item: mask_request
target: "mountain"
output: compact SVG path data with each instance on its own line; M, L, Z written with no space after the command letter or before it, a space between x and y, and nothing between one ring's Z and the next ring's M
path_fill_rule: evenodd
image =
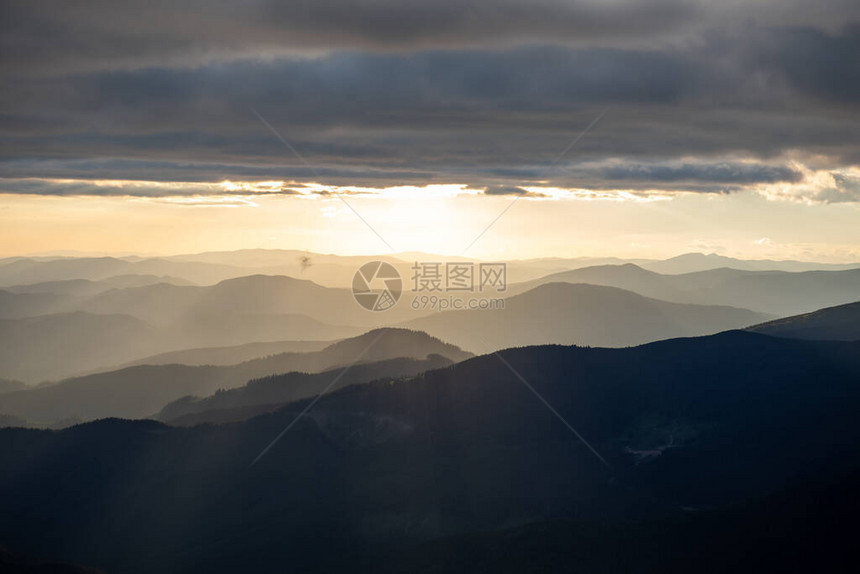
M510 574L525 572L567 572L566 565L575 565L574 572L665 573L683 574L691 572L716 574L727 572L757 574L761 572L848 572L860 557L844 518L846 514L855 515L860 509L860 474L853 473L828 481L811 481L717 511L699 511L659 521L608 524L604 521L567 520L557 519L494 531L456 535L409 546L392 554L364 560L363 568L353 570L378 574L409 572L457 574L470 574L477 571Z
M45 282L7 287L4 290L16 293L49 293L57 295L92 296L111 289L120 289L167 283L175 285L191 285L188 281L177 277L148 275L133 275L119 275L96 281L85 279L74 279Z
M849 304L832 307L801 315L776 320L751 327L746 330L773 336L800 339L834 340L855 341L860 340L860 301Z
M785 316L809 312L825 307L854 302L860 292L860 270L791 272L775 271L748 271L724 268L678 275L665 275L644 269L632 264L597 266L552 274L533 281L510 285L509 292L513 294L521 293L540 285L553 282L584 283L622 288L646 296L673 302L709 305L727 305L779 316Z
M139 319L124 315L99 315L81 312L76 312L15 319L0 319L0 376L31 382L38 382L48 379L54 379L73 373L89 371L108 365L112 362L124 362L163 349L157 330Z
M112 288L92 296L66 296L47 293L14 293L0 291L0 320L4 313L15 315L16 324L7 319L0 327L0 333L7 334L16 352L0 353L0 376L33 382L79 375L128 363L155 354L194 348L232 346L288 340L292 341L335 340L356 335L368 329L413 317L417 314L406 303L384 313L373 313L357 304L350 290L323 287L310 281L288 277L256 275L227 280L207 287L158 283L140 287ZM112 338L116 329L106 316L125 317L126 322L138 322L140 336L120 335L110 345L98 346L97 341ZM45 337L26 339L35 320L29 315L38 315ZM74 331L92 337L92 345L82 336L70 344L69 339ZM43 360L57 353L70 359L66 361ZM53 313L59 307L74 312ZM58 330L50 333L49 324L55 324Z
M25 420L21 418L10 415L0 414L0 428L11 427L30 427L29 423Z
M403 278L407 277L412 262L396 256L344 256L295 250L263 249L248 249L228 252L210 252L172 256L167 259L179 262L199 262L226 265L247 270L242 275L260 274L271 275L282 275L309 280L323 286L343 288L350 288L356 270L367 262L378 260L385 261L397 267Z
M125 275L113 277L99 281L92 281L84 279L45 282L26 285L16 285L0 290L0 318L10 319L71 312L83 309L86 302L91 298L106 291L161 284L170 285L189 285L189 283L180 279L147 275Z
M712 253L708 254L698 253L688 253L660 261L651 261L640 263L643 268L663 274L684 274L726 267L739 270L760 271L777 271L796 272L820 270L844 270L860 268L860 262L841 264L829 264L788 260L743 260L722 256Z
M350 289L324 287L308 280L284 276L252 275L226 280L210 286L181 286L161 284L135 288L111 290L88 300L81 305L81 310L97 313L121 313L131 315L156 324L173 325L181 331L184 324L192 325L196 322L208 322L206 329L215 330L216 323L243 317L259 317L281 315L303 315L328 325L376 327L381 323L394 321L416 314L407 306L401 305L383 313L370 312L357 304ZM265 340L259 337L223 345ZM282 334L281 339L294 338L308 339L311 337L289 337Z
M35 560L0 546L0 572L7 574L102 574L102 571L69 564Z
M67 306L68 298L49 293L16 293L0 289L0 319L16 319L54 313L64 310Z
M16 319L0 319L0 377L16 379L31 383L61 379L116 368L120 365L139 362L140 358L194 346L231 345L257 339L279 341L291 337L313 340L334 340L361 332L359 328L329 326L302 315L250 315L212 314L187 318L168 325L154 326L130 315L90 313L80 311Z
M18 258L0 260L0 286L7 286L79 279L98 281L121 275L149 275L177 277L195 284L211 284L222 280L247 274L247 270L224 265L196 262L178 262L160 258L77 257L39 258Z
M404 358L424 359L433 354L437 354L447 358L454 362L459 362L474 356L457 346L418 330L399 328L383 328L373 330L363 335L342 340L331 345L316 355L309 355L313 361L312 365L344 365L353 362L359 355L366 361L378 361L393 358Z
M333 340L356 335L364 330L360 327L327 324L302 314L253 314L231 313L225 310L222 314L216 312L178 316L176 320L159 326L169 345L162 347L161 351L186 349L192 347L235 346L256 342L282 341L286 339L300 341Z
M318 351L330 345L333 341L277 341L273 342L264 342L222 347L208 347L166 352L142 358L121 366L178 364L187 365L231 365L273 355L285 353L301 353Z
M404 381L353 385L321 398L307 416L295 420L308 400L240 423L179 428L150 421L103 420L58 431L0 429L0 537L22 551L117 572L282 572L285 567L302 572L381 571L402 564L428 565L427 571L493 571L492 564L516 571L525 556L566 559L571 562L545 563L546 571L564 570L570 564L589 572L722 571L711 566L741 559L732 569L755 572L797 557L830 561L803 542L834 544L840 557L852 548L845 520L856 508L858 480L840 481L858 470L860 450L860 343L790 340L737 331L702 338L669 340L624 350L551 346L514 349L472 359ZM842 535L802 537L816 532Z
M0 379L0 394L14 391L26 389L27 385L23 382L5 379Z
M655 272L646 270L639 266L631 263L616 265L603 265L591 266L552 274L527 282L510 285L507 290L511 294L519 294L548 283L581 283L621 288L648 297L674 301L684 298L686 294L684 290L672 284L671 278Z
M3 394L0 413L15 416L37 425L50 425L68 421L83 421L106 417L141 418L154 415L167 404L187 395L206 396L218 390L238 387L252 379L293 371L315 373L349 365L357 361L364 363L400 358L425 359L431 355L439 355L455 362L472 356L460 349L425 334L398 329L381 329L332 344L319 351L304 353L285 353L228 366L143 365L68 379L54 384ZM407 372L413 373L414 365L406 364ZM385 373L393 376L394 370L390 367Z
M423 331L460 346L481 353L509 347L552 343L615 347L629 346L666 338L707 334L757 324L765 315L738 308L670 303L648 298L629 291L609 287L584 284L549 283L504 300L504 309L448 311L410 321L404 326ZM640 272L639 268L631 266L631 271Z
M417 375L426 371L445 367L454 364L452 360L437 354L431 354L426 359L400 358L360 364L314 374L294 372L252 380L242 387L219 391L210 397L200 398L189 396L170 403L162 409L156 418L170 424L187 426L203 423L236 422L276 410L289 402L317 394L324 390L331 392L349 385L368 382L379 379L395 379Z

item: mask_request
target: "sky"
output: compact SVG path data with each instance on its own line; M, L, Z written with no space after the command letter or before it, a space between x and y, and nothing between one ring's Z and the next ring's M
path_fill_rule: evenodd
M419 251L489 258L564 256L667 257L694 250L738 257L860 262L860 3L845 0L657 1L342 1L54 2L0 2L0 256L71 250L160 254L261 247L350 254Z

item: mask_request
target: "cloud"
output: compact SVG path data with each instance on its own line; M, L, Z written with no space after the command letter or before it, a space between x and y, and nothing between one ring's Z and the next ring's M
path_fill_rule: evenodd
M506 185L497 185L493 186L489 186L484 189L483 194L488 195L493 195L498 196L507 195L529 197L545 197L545 195L529 191L521 187Z
M0 179L0 193L26 195L63 196L114 196L148 198L194 198L224 196L239 196L244 197L280 195L303 196L326 195L328 191L308 186L286 182L249 182L191 183L184 181L94 180L60 180L37 178Z
M563 168L566 175L575 179L581 186L596 189L632 189L645 190L662 189L668 191L715 193L728 193L744 189L753 183L800 182L804 175L797 167L786 163L766 163L751 161L708 159L685 159L646 162L615 159L575 164Z
M616 2L539 0L524 3L513 0L439 0L429 3L418 0L294 0L290 1L192 0L180 4L164 0L152 0L146 3L107 3L96 0L69 2L48 0L36 3L4 4L2 14L3 64L19 73L41 73L131 69L167 65L184 67L257 55L274 56L337 50L368 50L385 51L508 45L538 40L563 42L665 37L693 22L706 5L678 0L655 0L646 5L630 0Z
M154 201L182 207L227 207L231 208L240 207L259 207L259 205L250 199L243 197L220 197L198 196L190 197L167 197L151 199L147 197L146 201Z
M76 194L75 184L9 183L13 180L97 180L215 184L225 181L282 181L377 188L399 185L458 184L503 189L545 186L571 189L727 193L757 185L796 184L801 176L787 161L796 157L811 167L815 157L837 170L860 164L856 135L860 129L860 69L855 65L860 39L860 4L838 0L815 6L796 0L753 3L662 0L653 3L543 0L536 2L453 0L418 2L319 0L315 2L155 2L146 5L87 2L4 3L0 9L0 171L8 193ZM298 160L250 111L257 109L303 157ZM828 201L854 201L849 184L832 183ZM558 156L607 107L605 117L563 157ZM125 192L107 184L91 191L105 195ZM163 189L143 186L133 192L158 196ZM303 193L295 185L277 193Z
M795 184L766 184L753 187L757 192L770 199L795 201L810 204L824 204L860 202L860 168L856 167L846 168L839 170L817 170L801 167L803 178Z
M3 3L0 9L0 64L17 74L75 73L102 70L125 70L157 66L186 67L253 56L277 56L338 51L414 51L430 49L496 48L538 42L566 45L650 45L701 37L710 27L737 28L750 21L765 27L806 27L830 31L846 22L860 20L860 8L850 0L823 0L814 4L806 0L767 0L756 2L711 2L704 0L615 0L609 3L604 0L437 0L430 2L419 0L209 0L125 2L43 0L39 2Z

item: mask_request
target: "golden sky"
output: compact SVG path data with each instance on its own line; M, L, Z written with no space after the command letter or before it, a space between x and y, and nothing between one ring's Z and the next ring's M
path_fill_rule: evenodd
M612 194L596 198L588 195L547 198L521 197L466 253L473 258L512 259L555 256L615 256L633 258L663 258L697 250L750 259L769 258L848 262L860 260L860 206L856 203L814 203L769 198L759 193L746 192L731 194L670 194L647 197ZM0 194L0 256L55 252L170 254L248 248L285 248L343 254L387 253L390 249L337 197L312 194L304 196L260 194L252 195L168 197L80 196L64 197ZM396 251L422 251L456 256L516 199L511 196L488 197L459 186L440 186L425 188L390 188L379 193L342 196Z

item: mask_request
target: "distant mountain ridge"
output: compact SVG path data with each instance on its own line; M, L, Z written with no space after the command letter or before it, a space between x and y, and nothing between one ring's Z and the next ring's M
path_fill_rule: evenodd
M129 274L170 276L203 285L210 285L226 279L254 274L283 275L312 280L319 284L331 287L348 287L355 271L361 264L373 260L385 260L396 266L405 278L413 261L451 261L472 259L433 254L407 252L390 255L343 256L294 250L248 249L229 252L209 252L158 257L123 256L83 257L60 256L52 257L13 257L0 259L0 287L50 281L60 281L72 279L102 280L112 276ZM671 274L681 274L723 267L755 271L775 270L786 271L835 270L860 268L860 263L830 264L796 261L744 260L712 254L688 253L664 260L608 257L551 257L508 261L508 275L512 282L528 281L551 273L597 265L633 263L654 271Z
M860 268L860 261L851 263L822 263L791 260L780 260L764 259L758 260L733 258L711 253L687 253L660 261L651 261L640 263L643 268L663 274L682 274L703 271L725 267L739 270L760 271L775 271L798 272L820 270L844 270Z
M125 362L144 354L149 354L159 350L163 340L156 329L142 320L125 315L85 313L81 311L15 319L0 319L0 376L35 383L62 377L69 374L89 371L104 366L106 361L113 359L119 362Z
M401 358L423 360L434 354L456 363L472 355L424 333L399 329L378 329L359 336L333 343L319 351L300 353L284 353L228 366L143 365L68 379L54 384L5 393L0 404L0 414L12 415L39 425L50 425L65 421L83 421L106 417L141 418L155 415L168 403L188 395L207 396L219 390L239 387L252 379L290 372L316 373L349 365L357 361L363 364ZM379 371L384 375L395 376L397 364L392 364ZM399 365L414 375L416 364L406 362ZM425 367L430 368L443 364L437 360ZM299 397L295 393L287 401Z
M607 347L621 347L641 344L661 339L707 334L756 324L768 315L737 308L672 303L645 297L636 293L612 287L587 284L548 283L507 298L504 309L448 311L409 321L405 326L426 332L465 348L481 353L510 347L546 344L571 344ZM646 272L632 265L634 272Z
M510 285L508 290L513 294L522 293L543 284L559 282L601 285L629 290L648 297L679 303L711 305L727 305L779 316L785 316L813 311L821 308L856 301L860 292L860 268L838 271L785 272L781 271L748 271L726 268L676 275L663 275L632 264L596 266L557 273L527 282Z
M132 362L137 362L140 358L191 346L229 345L259 339L280 341L291 336L313 340L335 340L360 333L362 329L327 325L303 315L232 315L228 313L216 313L180 319L173 324L154 326L131 315L77 311L72 312L14 319L0 319L0 376L36 383L101 371Z
M13 391L22 390L26 388L26 384L19 381L4 379L0 379L0 394Z

